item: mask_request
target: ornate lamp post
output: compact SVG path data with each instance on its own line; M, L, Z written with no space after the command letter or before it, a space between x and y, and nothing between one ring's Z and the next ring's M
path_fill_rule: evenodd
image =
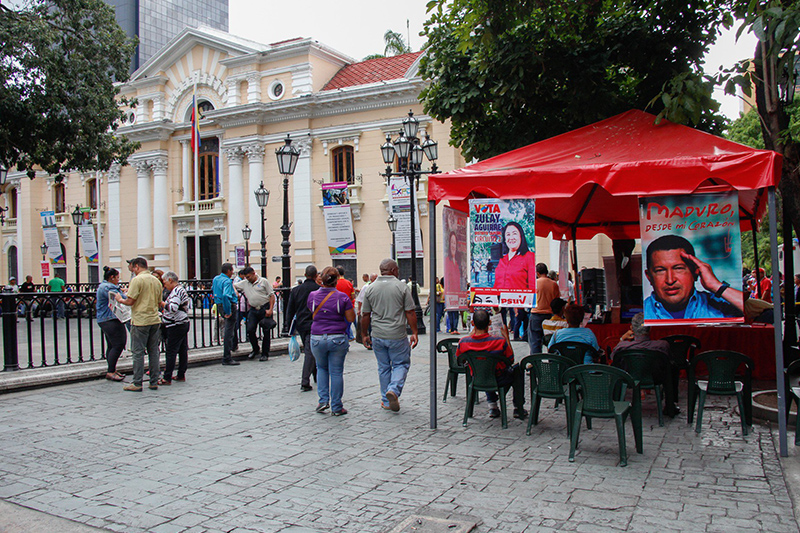
M75 232L75 256L76 274L75 278L76 288L76 292L80 292L80 275L79 271L81 254L80 256L79 241L80 239L79 228L83 221L83 215L78 204L71 214L73 223L76 229Z
M290 228L288 204L288 190L289 176L293 175L300 155L300 151L291 145L292 142L288 134L285 140L285 145L276 150L276 154L279 172L283 175L283 225L281 226L282 242L282 288L290 288L291 269L289 252L291 244L289 239L291 234ZM284 305L288 296L288 289L283 291Z
M254 191L258 207L259 206L261 214L261 276L266 278L266 246L265 223L265 216L264 211L268 203L270 192L264 188L263 182L261 182L259 188Z
M393 260L397 261L396 252L396 234L398 219L393 216L392 212L387 219L387 224L392 234L391 256Z
M4 164L0 164L0 186L5 186L7 182L8 171ZM5 214L9 209L8 207L0 207L0 226L4 226Z
M40 250L42 257L42 262L46 261L46 256L48 249L46 242L43 242L41 246L40 245ZM46 283L46 278L47 277L43 276L43 282Z
M246 266L249 267L249 240L251 236L252 230L247 223L242 230L242 234L245 241L246 255L245 260L246 258Z
M393 176L403 176L408 183L410 191L410 231L412 296L414 300L419 334L425 334L426 330L422 318L423 314L417 291L416 248L416 222L415 218L416 202L416 193L418 180L422 175L439 173L435 162L438 158L438 144L426 134L424 142L420 144L420 140L417 136L419 129L419 121L413 116L413 112L409 111L408 116L403 120L402 129L398 138L393 142L388 134L386 141L381 147L381 151L384 162L387 166L384 175L388 180ZM422 171L421 166L423 159L423 154L432 163L430 171ZM392 172L392 166L396 154L399 165L399 172Z

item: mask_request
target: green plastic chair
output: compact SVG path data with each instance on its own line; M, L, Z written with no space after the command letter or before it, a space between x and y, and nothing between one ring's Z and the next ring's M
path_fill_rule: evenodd
M453 398L456 393L457 383L459 375L465 375L467 371L466 367L457 365L456 358L456 354L459 338L448 338L437 342L436 349L438 353L447 353L448 359L448 371L443 399L446 404L447 393L450 388L450 394Z
M660 361L664 367L669 367L669 362L667 357L664 353L653 350L636 349L620 350L615 356L615 363L619 361L618 366L625 369L634 379L639 382L640 389L647 389L654 390L655 394L659 426L664 427L662 408L663 385L655 383L654 377ZM621 394L621 398L624 398L627 388L623 383Z
M548 349L549 353L556 353L572 360L574 365L580 365L584 364L584 357L587 352L590 353L594 361L596 361L598 357L598 352L594 347L588 344L580 342L564 341L555 344L550 348Z
M752 379L753 361L747 356L738 352L723 350L715 350L702 353L694 358L689 368L688 423L692 423L694 415L695 405L699 402L695 433L700 433L704 406L707 395L735 395L738 401L743 435L748 435L748 428L752 423ZM707 380L696 379L697 371L699 365L705 365L708 370ZM736 372L742 366L746 367L742 381L736 381Z
M661 339L668 342L670 347L670 357L673 364L684 370L688 370L690 363L694 358L696 354L701 348L700 340L690 335L671 335Z
M564 383L569 385L570 407L572 411L571 419L573 426L570 438L569 462L573 462L576 449L578 445L581 421L583 417L587 417L587 426L590 418L614 418L617 428L620 458L620 466L627 466L627 453L624 424L629 415L632 422L637 453L643 453L642 420L639 383L628 373L620 369L604 365L590 364L570 367L563 375ZM619 391L622 383L632 388L633 393L632 402L615 399L615 393ZM578 387L580 387L580 399L578 395Z
M463 353L457 358L457 363L468 367L469 377L467 387L467 400L463 424L466 428L468 418L473 416L474 407L479 392L493 391L498 393L501 412L502 429L507 429L508 425L507 420L506 396L512 385L504 386L497 385L496 370L498 363L508 363L507 358L496 354L479 351L471 350Z
M797 406L797 414L795 434L795 445L800 445L800 431L797 430L800 425L800 360L795 360L785 369L785 382L787 403L786 408L786 420L789 421L792 403L795 402Z
M532 411L529 418L526 433L530 436L532 426L538 424L539 411L542 398L549 398L559 400L564 400L566 407L567 427L568 435L571 434L570 411L568 405L567 390L563 381L563 376L567 369L574 366L574 361L558 354L546 354L542 353L528 356L522 359L520 363L520 368L530 375L530 391Z

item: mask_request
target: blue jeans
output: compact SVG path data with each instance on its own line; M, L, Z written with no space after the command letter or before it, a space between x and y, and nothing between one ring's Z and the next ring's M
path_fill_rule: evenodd
M343 409L342 398L344 386L343 379L343 371L345 358L349 348L349 342L346 334L326 334L322 335L311 335L311 349L316 361L318 394L320 403L329 403L333 412L339 412Z
M383 405L389 405L386 396L386 391L391 390L399 397L401 393L410 367L411 357L411 349L408 338L398 339L388 339L372 338L372 347L377 360L381 395Z
M458 331L459 317L459 311L447 311L447 318L446 323L447 331Z
M530 348L530 354L542 353L542 346L544 335L542 323L552 315L535 313L530 313L528 321L528 341Z
M445 307L444 302L436 302L435 307L435 317L436 323L435 328L436 332L440 332L440 326Z
M223 361L231 361L232 359L231 352L237 343L235 338L236 334L236 330L238 323L238 308L232 308L230 317L224 320L223 354Z

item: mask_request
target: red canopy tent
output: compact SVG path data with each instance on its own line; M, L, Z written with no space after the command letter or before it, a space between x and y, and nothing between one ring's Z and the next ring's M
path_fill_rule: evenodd
M746 231L758 223L768 203L774 205L774 189L781 176L781 156L772 151L754 149L684 126L664 120L657 125L653 115L637 110L632 110L588 126L505 153L448 173L430 175L428 183L429 214L435 215L435 204L447 199L451 207L466 211L469 197L536 198L536 235L546 236L552 233L554 238L588 239L601 232L614 239L640 237L638 206L638 196L685 194L735 189L739 194L741 228ZM783 369L780 324L780 314L776 312L776 368ZM777 264L775 208L769 211L773 241L773 264ZM435 353L436 334L431 332L431 371L435 374ZM773 302L779 302L777 272L773 271ZM431 394L431 427L435 427L435 390ZM430 267L435 270L435 240L431 239ZM430 216L430 233L436 235L435 216ZM782 394L782 373L778 372L778 391ZM435 375L430 380L435 389Z

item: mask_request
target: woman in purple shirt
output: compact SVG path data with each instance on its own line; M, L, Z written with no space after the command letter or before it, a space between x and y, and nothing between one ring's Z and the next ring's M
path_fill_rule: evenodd
M317 382L319 402L315 412L323 414L330 406L333 417L348 414L342 403L343 387L343 370L345 357L349 349L349 342L347 334L350 325L355 319L355 312L349 296L335 289L339 276L337 269L333 267L326 267L321 274L322 287L308 296L307 305L312 313L311 340L311 349L316 361L317 369Z

